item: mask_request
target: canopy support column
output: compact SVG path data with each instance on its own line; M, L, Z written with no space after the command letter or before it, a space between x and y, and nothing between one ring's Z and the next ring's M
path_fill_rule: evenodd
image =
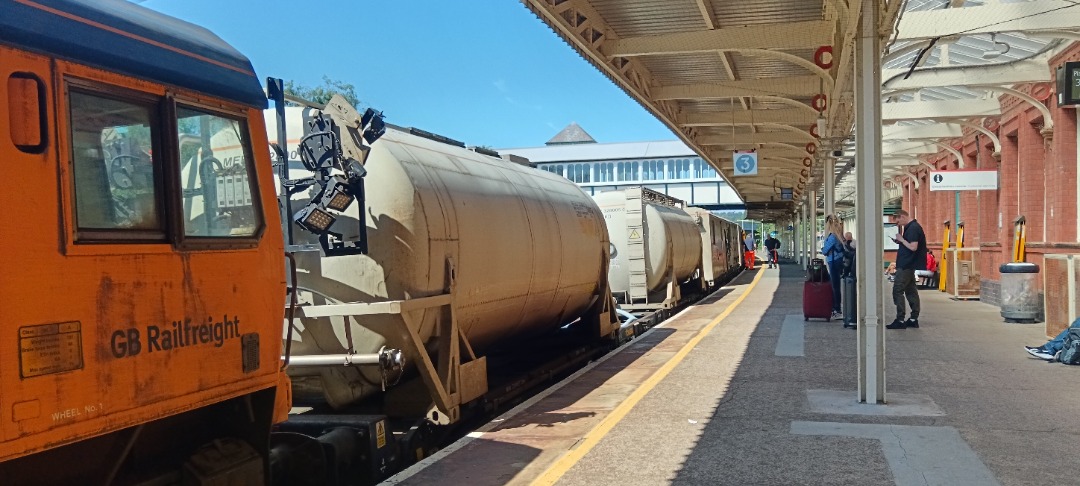
M882 404L886 402L885 355L883 305L883 238L882 224L883 204L882 200L881 123L881 52L877 26L881 2L874 0L862 0L861 19L856 47L855 125L857 180L856 226L859 237L856 264L858 283L858 372L859 402L871 404Z
M802 209L802 229L800 243L800 251L802 255L801 263L804 268L809 264L810 257L809 250L810 231L809 212L809 204L805 200Z
M811 259L816 257L818 248L817 235L819 226L818 221L818 217L817 200L818 194L816 189L810 191L809 208L809 213L810 217L809 222L809 240L808 244L809 248L809 254Z
M835 169L836 159L830 157L824 159L824 211L826 215L835 215Z

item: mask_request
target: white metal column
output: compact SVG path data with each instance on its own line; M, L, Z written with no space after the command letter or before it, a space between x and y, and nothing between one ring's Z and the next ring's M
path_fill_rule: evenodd
M808 245L810 258L816 257L819 247L817 243L818 223L817 198L818 194L816 189L810 191L809 222L810 235Z
M783 222L783 226L784 230L779 233L783 235L780 240L780 256L787 259L787 252L791 252L792 247L791 242L787 241L791 236L791 231L787 231L787 227L794 226L789 222L785 219Z
M804 202L802 209L802 219L800 241L800 252L802 256L801 261L804 268L809 264L810 257L808 252L809 242L809 226L808 203Z
M856 46L855 74L856 122L855 130L857 179L856 208L856 224L859 236L856 266L858 282L858 325L859 401L871 404L881 404L886 402L884 323L882 315L883 281L882 273L883 263L881 133L881 97L880 44L877 27L881 2L877 0L862 0L861 19Z
M828 156L824 161L824 213L827 215L835 215L835 169L836 159Z
M788 240L785 245L785 253L787 254L787 258L791 259L795 259L795 250L794 252L795 244L795 236L797 229L797 220L793 215L788 224L793 230L786 232L787 234Z
M802 265L802 258L799 252L798 241L799 243L802 229L802 222L801 213L797 206L794 216L794 229L792 237L791 253L796 262Z

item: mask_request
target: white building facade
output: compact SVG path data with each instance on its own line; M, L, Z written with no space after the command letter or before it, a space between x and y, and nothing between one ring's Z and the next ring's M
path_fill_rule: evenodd
M635 186L642 186L682 200L689 205L719 212L735 218L745 207L735 192L711 166L680 141L665 141L618 143L598 143L575 124L571 124L543 147L498 149L500 153L507 153L526 158L539 169L561 175L576 183L588 193L594 195L602 192Z

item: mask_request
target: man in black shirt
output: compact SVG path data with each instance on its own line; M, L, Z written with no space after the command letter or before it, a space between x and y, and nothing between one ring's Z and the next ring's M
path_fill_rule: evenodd
M773 268L778 265L778 250L782 243L770 233L769 237L764 240L764 245L768 252L769 264L768 268Z
M916 285L915 270L925 270L927 247L925 235L921 226L916 220L910 218L909 214L905 210L900 210L894 215L900 231L892 240L899 245L896 258L896 272L894 276L893 299L897 309L896 319L885 328L892 329L919 328L918 318L920 314L920 299ZM910 319L904 321L905 311L905 295L911 310Z

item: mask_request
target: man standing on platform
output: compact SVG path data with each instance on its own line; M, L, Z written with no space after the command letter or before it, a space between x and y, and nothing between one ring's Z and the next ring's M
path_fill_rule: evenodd
M765 239L764 244L765 248L767 249L769 261L769 269L778 266L778 250L781 244L779 240L771 233L770 233L768 238Z
M756 243L752 232L746 232L744 240L745 258L745 264L747 269L753 270L756 257L755 254Z
M893 299L897 309L896 319L885 328L892 329L919 328L918 320L920 313L920 299L916 285L915 270L925 270L927 247L925 235L921 226L916 220L910 218L909 214L903 210L899 210L894 216L900 232L892 240L899 245L896 258L896 270L893 283ZM905 321L905 297L911 309L910 318Z

